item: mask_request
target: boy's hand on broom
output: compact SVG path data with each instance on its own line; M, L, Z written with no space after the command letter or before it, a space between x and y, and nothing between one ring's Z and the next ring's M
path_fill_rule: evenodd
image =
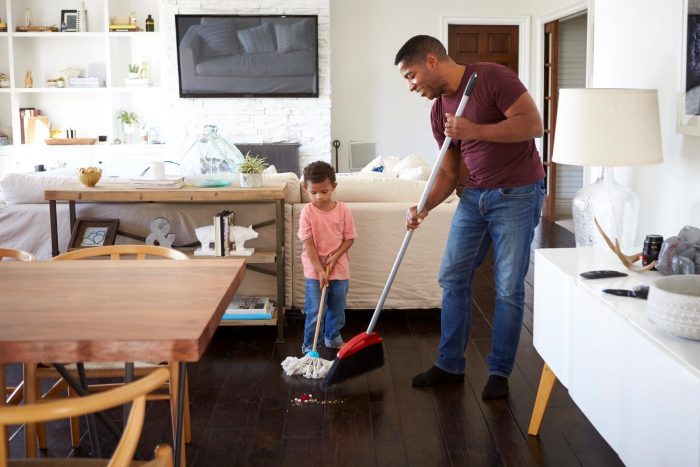
M319 280L319 285L321 289L329 285L328 276L328 274L324 268L325 267L321 267L323 268L317 269L317 272Z

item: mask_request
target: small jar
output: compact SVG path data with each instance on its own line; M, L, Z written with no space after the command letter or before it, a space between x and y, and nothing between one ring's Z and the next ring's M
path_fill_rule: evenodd
M641 257L643 266L646 266L654 261L658 260L659 254L663 240L663 236L659 235L647 235L644 242L643 249Z

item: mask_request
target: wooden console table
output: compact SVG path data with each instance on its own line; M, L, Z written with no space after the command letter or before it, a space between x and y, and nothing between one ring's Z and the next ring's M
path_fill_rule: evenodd
M552 388L557 380L567 388L572 399L626 465L665 466L700 465L700 342L676 337L661 330L648 320L645 300L602 294L604 288L632 289L635 285L648 285L662 275L657 272L638 273L627 271L628 277L609 279L585 280L578 275L582 272L592 270L625 270L611 251L589 248L539 249L535 254L534 321L533 343L545 363L529 430L530 435L538 434Z
M269 263L274 263L277 288L277 305L272 320L231 321L222 322L221 325L276 325L278 332L278 342L284 342L285 300L285 234L284 204L286 183L267 183L259 188L226 187L220 188L208 188L186 187L179 189L139 189L127 184L108 184L89 188L82 185L62 186L45 190L45 199L49 201L52 248L52 256L59 255L56 201L68 201L69 205L70 226L71 232L76 222L75 202L106 203L138 203L149 202L172 203L274 203L276 207L274 220L269 221L276 225L276 251L260 251L249 257L235 257L245 259L249 269L264 272L250 265ZM198 255L196 258L207 258Z

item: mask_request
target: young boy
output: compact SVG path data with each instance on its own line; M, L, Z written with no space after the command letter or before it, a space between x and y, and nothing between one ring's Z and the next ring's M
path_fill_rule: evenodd
M304 246L301 258L306 279L306 289L305 308L306 320L302 352L306 353L312 349L322 289L326 284L326 306L322 327L325 348L339 349L344 343L340 332L345 323L345 309L350 275L349 266L348 251L357 235L351 212L345 204L331 199L336 187L335 171L331 165L325 162L319 161L310 164L303 170L304 186L311 201L303 209L300 216L298 235Z

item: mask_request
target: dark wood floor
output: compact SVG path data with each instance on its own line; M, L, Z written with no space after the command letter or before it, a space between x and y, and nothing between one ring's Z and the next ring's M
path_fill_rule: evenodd
M497 465L520 466L615 466L623 464L569 397L566 389L556 386L538 439L526 434L543 363L532 344L532 300L533 268L528 272L525 320L515 369L509 380L511 393L507 400L485 403L479 398L487 377L486 357L489 352L494 296L491 265L487 262L479 269L475 287L473 327L467 354L467 379L463 385L420 389L411 388L411 378L433 364L439 337L439 310L386 311L378 323L378 331L385 340L385 367L358 378L322 391L317 381L284 376L279 364L287 355L299 355L303 318L290 316L285 344L276 345L274 328L220 328L201 362L189 366L192 421L192 441L187 450L188 466L280 466L492 466ZM151 403L138 456L150 459L150 451L159 441L171 442L167 403ZM71 450L65 421L49 425L49 449L43 454L52 457L90 455L86 437L83 449ZM533 248L573 246L573 235L552 223L544 222L536 232ZM372 311L351 311L343 335L348 338L364 330ZM10 452L15 458L23 454L23 430L14 429ZM101 429L102 446L106 451L115 445L116 441ZM295 402L303 394L311 394L316 402ZM10 370L10 378L18 379L16 366ZM111 413L119 421L120 411Z

